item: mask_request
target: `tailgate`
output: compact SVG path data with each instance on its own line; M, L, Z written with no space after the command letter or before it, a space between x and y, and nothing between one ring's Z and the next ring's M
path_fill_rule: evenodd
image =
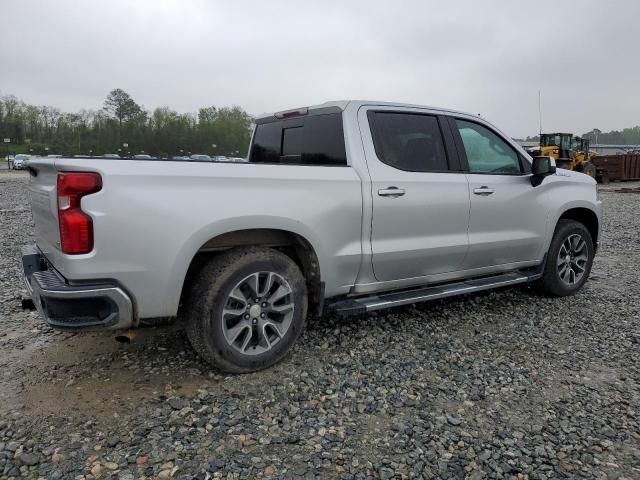
M35 235L36 243L43 253L49 257L58 250L59 238L59 231L57 213L57 201L56 194L57 172L54 159L36 158L28 160L28 167L30 174L30 180L29 189L31 201L33 219L35 226Z

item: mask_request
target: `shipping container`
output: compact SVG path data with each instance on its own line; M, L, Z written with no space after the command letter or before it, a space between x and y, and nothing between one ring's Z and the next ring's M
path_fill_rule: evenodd
M634 180L640 180L640 155L636 154L624 154L622 155L605 155L594 157L591 160L598 170L606 171L608 175L609 180L613 181Z

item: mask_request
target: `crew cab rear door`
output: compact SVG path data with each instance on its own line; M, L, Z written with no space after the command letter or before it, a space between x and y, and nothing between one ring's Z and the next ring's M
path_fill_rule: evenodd
M538 201L539 190L530 184L530 166L500 133L483 123L466 118L449 117L449 121L456 143L462 166L467 170L471 206L469 225L469 250L463 269L469 270L482 268L496 270L529 265L542 257L548 214L545 202Z
M359 122L365 146L365 155L371 179L372 210L371 244L374 275L379 282L431 276L461 270L468 246L467 228L470 204L467 180L460 170L457 156L451 152L453 145L452 133L440 124L444 119L435 114L412 108L370 107L359 112Z

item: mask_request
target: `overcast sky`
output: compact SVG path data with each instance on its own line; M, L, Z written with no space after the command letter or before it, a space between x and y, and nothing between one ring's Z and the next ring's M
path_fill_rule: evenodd
M104 0L0 0L0 94L14 94L29 103L52 105L68 111L101 107L109 90L122 87L147 109L166 105L183 112L210 105L239 105L253 114L347 98L399 101L445 107L483 114L512 136L534 135L538 130L538 89L542 92L543 131L559 130L583 133L596 127L606 131L640 124L640 0L526 1L323 1Z

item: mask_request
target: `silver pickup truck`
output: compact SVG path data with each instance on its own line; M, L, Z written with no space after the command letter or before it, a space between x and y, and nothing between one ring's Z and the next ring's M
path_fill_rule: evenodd
M478 116L442 109L384 102L340 101L257 117L247 164L145 159L34 159L29 162L31 200L37 244L22 249L26 283L36 307L51 326L72 330L129 329L184 318L190 342L202 357L223 371L248 372L271 366L286 354L303 330L307 316L319 316L325 311L346 315L527 282L554 296L571 295L581 288L588 277L599 238L601 208L595 181L584 174L558 169L549 157L532 158L505 134Z

